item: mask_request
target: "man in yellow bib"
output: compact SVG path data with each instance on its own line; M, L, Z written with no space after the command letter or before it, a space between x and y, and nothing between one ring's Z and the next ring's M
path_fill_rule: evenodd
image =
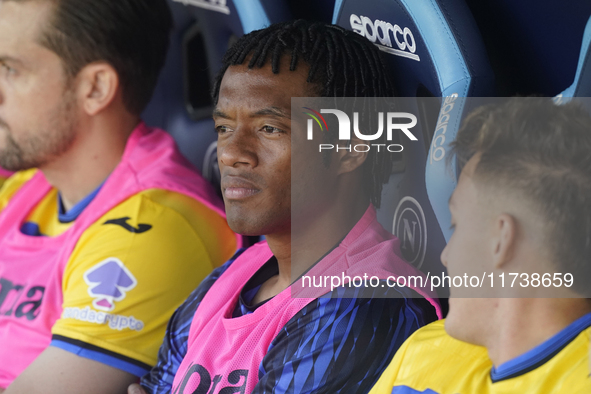
M454 232L441 256L450 276L459 275L476 267L497 277L505 272L505 293L497 292L494 298L457 298L459 289L451 287L450 313L446 320L433 323L415 332L402 346L370 393L403 394L426 393L432 394L563 393L591 393L591 378L589 374L589 345L591 334L591 301L588 297L591 274L591 169L591 117L581 108L573 104L557 106L548 98L518 98L500 105L484 107L471 114L458 134L453 147L463 171L450 201ZM529 273L529 292L520 294L531 298L507 298L508 276L512 273ZM561 287L560 298L541 298L540 284L532 280L534 273L551 273L551 286Z
M93 394L122 392L155 364L169 318L191 291L215 268L232 256L240 241L227 225L221 202L210 185L186 163L169 133L146 126L139 118L151 96L166 56L172 20L166 0L0 0L0 167L15 172L0 189L0 393L82 393Z

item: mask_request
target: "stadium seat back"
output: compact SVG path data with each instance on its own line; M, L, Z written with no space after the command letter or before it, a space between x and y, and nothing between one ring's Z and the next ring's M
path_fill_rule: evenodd
M440 273L443 269L439 256L449 235L449 213L447 202L455 186L455 174L446 165L447 152L463 117L469 109L464 98L471 96L490 96L494 94L494 78L477 28L468 8L462 1L410 0L336 0L333 22L368 38L382 51L400 96L407 97L407 111L419 114L419 125L413 129L420 142L406 145L402 162L395 166L389 182L384 188L378 218L382 224L400 238L403 255L411 263L425 272Z
M202 173L211 182L219 189L219 171L217 163L216 135L211 117L213 106L210 95L214 79L221 66L222 57L231 44L239 37L253 30L263 28L272 23L291 19L289 13L283 1L271 0L168 0L174 19L174 28L167 58L152 99L142 116L149 125L160 127L166 130L174 137L182 152Z
M582 34L591 12L591 1L585 0L566 1L552 0L466 0L480 29L495 76L498 95L506 97L517 95L539 95L551 97L558 94L571 84L576 70Z
M583 36L576 73L572 84L555 98L557 102L566 102L569 98L576 97L591 97L591 16L587 23Z

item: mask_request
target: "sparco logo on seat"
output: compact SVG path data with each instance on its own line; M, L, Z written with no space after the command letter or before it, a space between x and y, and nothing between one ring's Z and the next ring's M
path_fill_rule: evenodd
M402 28L398 25L376 19L373 23L369 17L351 14L350 19L350 24L353 31L365 37L375 44L382 51L395 55L411 59L416 61L420 61L419 56L415 53L417 48L415 39L410 29L407 27Z
M201 8L213 11L222 13L228 15L230 14L230 9L226 4L226 0L173 0L173 1L181 3L185 5L190 5Z

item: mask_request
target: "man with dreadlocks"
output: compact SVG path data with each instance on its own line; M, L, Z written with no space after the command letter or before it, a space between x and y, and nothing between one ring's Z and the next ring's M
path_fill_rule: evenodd
M300 20L271 26L244 36L227 52L213 91L222 190L230 227L240 234L265 235L266 240L236 254L233 259L212 273L177 311L170 322L157 366L142 379L143 390L153 393L364 393L368 391L399 346L417 328L437 318L439 306L433 298L416 297L413 289L388 288L377 298L378 289L366 289L365 298L358 297L360 290L342 287L307 298L294 298L292 247L298 260L307 262L307 274L337 272L352 276L364 272L385 278L389 275L404 274L421 275L399 257L399 241L378 224L373 203L378 205L383 179L373 188L365 187L366 178L392 164L360 152L343 150L330 154L327 166L322 155L292 156L292 134L301 140L304 132L291 126L291 97L357 97L392 96L393 90L378 51L370 42L352 32L333 26ZM292 237L291 202L292 178L295 190L313 194L302 213L306 231L298 241L305 247L297 247ZM140 385L131 385L128 393L142 393Z

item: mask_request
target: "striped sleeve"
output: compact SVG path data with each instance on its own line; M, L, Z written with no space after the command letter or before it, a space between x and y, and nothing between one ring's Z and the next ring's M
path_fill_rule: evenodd
M337 288L329 298L320 298L308 305L291 319L272 343L260 366L258 384L252 393L368 393L405 339L421 326L437 319L434 309L428 301L422 298L401 298L400 294L387 298L355 298L359 289ZM366 288L363 293L364 297L371 296ZM393 292L399 289L389 289Z
M175 375L187 351L188 338L191 324L194 315L205 295L215 282L227 269L233 262L245 249L241 249L226 263L212 272L193 292L183 304L176 310L168 324L163 343L159 350L157 363L152 370L141 379L141 384L148 393L158 394L170 393Z

